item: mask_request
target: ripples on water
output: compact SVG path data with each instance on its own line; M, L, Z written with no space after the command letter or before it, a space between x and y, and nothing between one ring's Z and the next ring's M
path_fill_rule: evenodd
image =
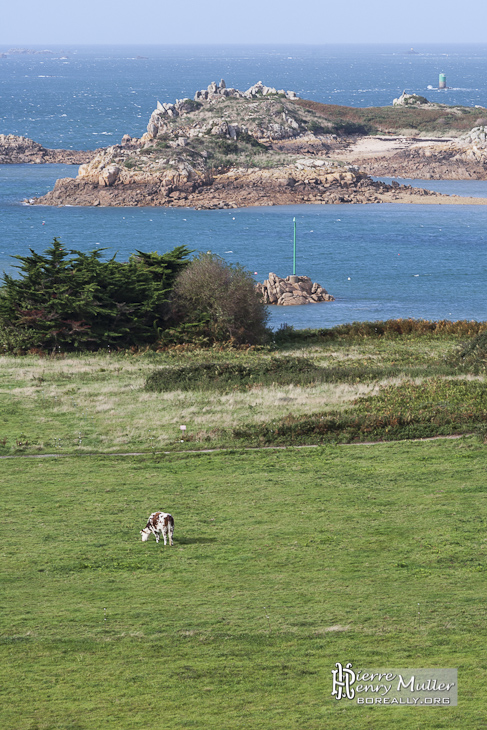
M177 98L192 97L197 89L206 88L210 81L224 78L229 86L245 89L260 80L269 85L296 91L301 96L326 103L354 106L386 106L405 89L448 104L484 105L487 94L487 45L432 45L417 47L418 55L408 55L406 47L385 44L377 46L199 46L53 47L54 55L16 55L1 59L2 76L0 80L0 131L28 136L50 147L89 149L119 143L124 133L139 137L145 130L148 119L158 100L172 102ZM439 92L437 88L439 72L445 72L450 89Z
M272 326L278 327L285 322L299 328L329 326L347 321L409 317L433 319L487 319L487 267L486 256L487 206L385 205L333 205L285 206L216 211L150 208L56 208L19 205L18 198L38 194L52 187L56 178L76 175L76 168L65 166L0 165L0 205L4 234L0 248L0 268L12 271L12 254L25 255L30 248L42 251L57 235L68 248L86 250L105 247L106 254L124 260L136 249L165 251L181 244L199 251L211 250L232 263L239 262L255 273L255 279L262 281L272 271L283 277L292 272L293 216L297 219L297 273L309 275L336 297L336 302L300 307L270 308Z
M45 193L58 177L75 176L77 168L64 166L0 165L0 215L3 235L0 244L0 268L13 272L11 255L43 249L58 235L68 248L88 249L99 247L122 260L136 249L165 251L181 243L195 250L212 250L230 261L245 264L261 282L271 270L282 276L292 273L292 217L298 221L298 270L324 285L337 299L332 303L302 307L270 308L274 328L285 322L298 327L328 326L342 322L394 317L487 319L487 268L485 260L487 207L383 205L357 206L297 206L219 211L141 208L41 208L20 205L20 200ZM157 100L170 101L190 95L214 79L244 89L259 80L322 102L359 106L389 105L405 88L449 104L482 105L487 95L487 55L485 46L418 47L419 55L407 55L400 46L271 47L190 47L64 48L52 56L12 56L1 60L3 75L0 81L0 132L26 135L50 147L87 149L118 143L124 133L141 136ZM425 187L468 195L487 195L483 182L425 181ZM427 87L436 84L439 72L445 72L452 88L443 93Z

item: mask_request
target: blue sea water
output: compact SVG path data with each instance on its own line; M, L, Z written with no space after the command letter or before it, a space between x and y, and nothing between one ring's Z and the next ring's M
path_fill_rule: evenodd
M49 147L89 149L118 143L125 133L141 136L158 99L163 102L194 95L194 91L207 87L210 81L224 78L228 86L245 89L259 80L270 86L294 90L302 97L326 103L354 106L386 106L405 89L448 104L487 105L487 45L440 45L418 46L412 56L404 46L379 45L274 46L201 46L53 47L53 54L27 55L11 55L0 59L0 132L25 135ZM440 71L446 74L448 89L440 91L436 88Z
M310 275L336 297L336 302L311 306L270 308L272 326L288 323L296 327L328 326L347 321L403 317L487 320L487 225L487 206L383 205L292 206L218 211L142 208L54 208L25 206L21 200L49 191L58 177L76 176L77 167L57 165L4 165L0 167L0 270L13 271L14 256L45 248L57 235L69 249L101 248L123 260L136 249L164 251L182 243L195 250L211 250L231 262L241 262L261 281L272 271L284 277L292 271L292 218L297 220L297 273ZM53 55L18 55L0 59L0 132L22 134L51 147L86 149L118 143L124 133L141 136L156 102L191 96L211 81L225 78L227 85L245 88L258 81L296 91L301 96L325 102L358 106L387 105L405 89L451 104L487 105L487 46L417 47L417 56L398 46L254 47L146 47L106 47L54 49ZM424 181L424 187L461 194L487 197L487 181ZM427 88L437 84L438 72L445 72L451 88L443 92Z

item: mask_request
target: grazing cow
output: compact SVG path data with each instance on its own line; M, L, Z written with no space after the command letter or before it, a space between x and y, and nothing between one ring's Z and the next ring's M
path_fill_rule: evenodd
M169 535L169 543L172 547L173 543L174 520L171 514L160 511L151 514L148 519L146 527L140 531L142 537L142 541L147 541L151 533L154 534L157 544L159 540L161 532L166 546L167 542L167 538Z

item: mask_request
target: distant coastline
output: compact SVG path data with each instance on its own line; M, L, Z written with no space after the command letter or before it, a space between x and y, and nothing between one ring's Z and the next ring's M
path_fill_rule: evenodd
M40 197L26 200L29 204L88 206L146 206L206 209L298 204L386 203L487 204L484 198L457 198L410 186L373 180L372 177L485 180L487 172L487 108L451 106L428 101L423 95L403 93L391 106L366 108L331 105L300 98L296 92L267 86L260 81L245 91L230 87L222 80L194 93L194 97L159 103L152 113L141 138L124 134L119 144L86 151L48 148L24 136L0 135L0 163L59 163L80 165L77 177L58 180L53 190ZM22 55L30 49L10 49Z

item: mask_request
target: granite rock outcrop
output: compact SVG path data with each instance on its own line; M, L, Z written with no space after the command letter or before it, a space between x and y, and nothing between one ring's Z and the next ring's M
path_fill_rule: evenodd
M178 99L173 103L162 103L158 101L156 109L152 112L146 131L140 141L142 145L149 146L155 140L169 135L172 139L163 141L174 144L176 137L189 139L209 134L229 139L236 140L243 135L249 135L258 140L286 139L308 131L308 121L306 115L297 115L296 110L286 103L299 98L295 92L280 90L266 86L260 81L244 92L228 87L223 79L218 83L212 82L206 90L197 91L193 98Z
M393 100L393 106L426 106L437 107L438 105L430 102L424 97L420 95L414 94L408 94L404 90L400 97Z
M218 96L240 98L246 98L250 99L255 97L264 96L277 95L291 99L295 99L299 98L294 91L286 91L282 89L279 90L273 87L269 87L265 85L260 81L253 85L247 91L242 92L234 88L228 88L223 78L219 84L215 82L210 83L206 90L197 91L194 96L195 101L207 100Z
M335 298L316 282L312 282L311 278L307 276L290 275L285 278L281 278L271 272L267 280L262 283L257 283L256 288L266 304L286 306L310 304L333 301Z
M57 149L49 149L30 139L22 136L0 134L0 164L14 164L31 163L36 164L45 163L68 164L79 165L90 161L96 153L92 151L80 151Z
M244 92L229 88L222 79L219 84L212 82L204 92L197 92L194 99L181 99L171 103L158 103L149 120L146 131L140 139L124 135L120 144L96 151L91 159L80 166L77 178L57 180L53 190L42 197L27 202L50 205L130 206L161 206L207 208L229 208L260 205L277 205L299 203L374 203L399 201L399 196L435 196L435 193L388 185L372 180L364 169L331 157L337 143L337 135L327 132L327 123L318 112L304 107L294 92L274 89L259 82Z
M82 167L77 178L66 178L57 181L53 190L41 198L27 202L54 205L119 206L163 206L207 209L298 204L306 203L325 204L348 203L381 203L389 196L391 203L397 198L399 186L374 181L363 172L353 167L332 163L317 167L319 162L329 162L314 159L297 161L280 167L263 169L236 167L214 171L200 170L182 165L174 169L129 171L121 165L108 164L99 169L96 157L93 163ZM432 196L437 194L401 186L402 193ZM111 158L109 154L105 162L110 163Z

